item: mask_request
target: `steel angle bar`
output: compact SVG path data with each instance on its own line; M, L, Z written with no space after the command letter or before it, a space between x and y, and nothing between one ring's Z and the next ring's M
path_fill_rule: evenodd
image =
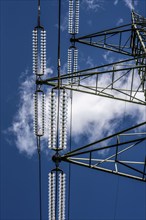
M118 162L131 164L135 164L144 165L145 163L146 162L136 161L132 161L118 160ZM74 160L81 161L79 160L88 161L91 159L89 158L75 157L70 157L71 160ZM91 161L96 162L102 162L103 160L102 159L98 159L92 158ZM111 163L115 163L115 160L108 160L108 159L104 162Z
M70 154L70 157L73 153L78 152L94 145L102 142L109 139L114 137L118 135L129 131L142 126L146 124L146 122L144 122L139 124L138 124L129 128L123 130L114 134L108 136L96 141L82 147L80 147L72 151L71 151L64 155L65 156L69 156Z
M105 44L107 44L105 42L108 38L109 39L114 36L120 33L115 33L117 32L110 34L110 35L106 37L105 38L106 34L95 36L94 36L89 39L95 38L93 37L103 36L104 38L100 40L99 40L95 43L99 42L97 43L101 43L101 46L102 45L101 41L102 42ZM107 35L108 35L108 34L107 33Z
M76 88L75 89L72 85L72 87L65 86L61 88L66 88L66 89L78 92L86 93L89 94L103 97L117 100L122 101L123 101L135 104L146 105L146 103L142 100L136 101L138 102L130 100L128 100L123 98L112 96L110 93L109 95L99 94L95 92L91 92L89 91L83 90Z
M132 26L134 27L133 30L136 31L136 34L140 42L143 49L144 53L146 53L146 48L141 36L136 25L134 21L134 15L132 12L132 17L133 21Z
M135 97L139 90L142 85L142 82L141 82L136 91L134 95L134 96L131 97L133 98L132 101L137 98L135 98Z
M108 98L112 99L111 98L116 100L123 101L135 104L146 105L146 104L143 100L139 100L139 102L133 101L118 97L113 96L110 94L106 93L107 94L109 95L105 95L105 93L104 94L99 94L95 92L97 91L93 92L79 89L78 85L77 88L74 88L72 84L72 86L68 86L64 85L64 86L59 87L62 89L65 88L65 89L74 91L88 94L99 96L107 98Z
M144 166L143 173L146 173L146 156L145 158L145 162ZM144 179L144 174L143 177Z
M64 89L65 87L65 89L74 91L84 93L98 96L108 98L117 100L121 101L125 101L130 103L142 105L146 105L146 103L142 100L135 98L134 99L135 100L130 100L118 97L115 97L115 96L104 92L104 93L100 91L95 89L96 90L89 91L84 89L80 89L80 87L86 88L88 88L81 85L80 86L76 85L72 86L74 85L69 86L64 84L61 87L60 85L60 89ZM52 83L46 82L46 85L49 85L54 87L54 89L57 89L58 84L56 83ZM112 90L114 90L125 95L126 95L130 97L130 95L126 93L122 92L122 90L114 89ZM73 87L78 87L76 88ZM133 101L136 100L138 101Z
M85 70L76 72L75 72L71 74L65 74L60 76L61 81L62 80L65 79L83 77L97 75L102 74L113 73L113 69L101 71L90 72L86 72L91 70L90 69ZM116 69L115 68L114 72L126 71L131 70L142 68L146 67L144 66L146 65L140 65L138 66L124 68ZM56 77L54 77L52 78L39 81L37 81L37 83L44 84L45 84L49 81L54 81L59 79ZM93 68L95 69L102 68L100 67L95 67L97 68ZM116 63L111 64L114 65L118 63ZM104 69L106 66L104 67L103 65Z
M113 82L111 83L107 86L100 92L102 92L111 86L116 82L119 81L119 80L130 72L130 70L128 70L128 71L119 77L115 80L111 81ZM114 87L113 88L114 90Z
M126 46L129 40L130 40L130 36L128 39L125 43L125 44L121 46L122 45L116 44L107 43L107 41L105 44L105 40L106 40L115 35L116 34L112 35L107 38L101 39L103 40L99 40L96 42L94 42L90 40L90 44L93 44L101 46L108 46L107 49L109 47L120 50L120 51L125 52L123 49L126 48L124 49L129 49L130 50L131 49L130 46ZM89 42L87 41L80 41L83 42Z
M80 86L84 88L84 87L89 89L95 91L98 91L98 90L96 90L96 87L95 86L91 86L89 87L88 85L88 87L84 85L81 84ZM115 90L122 91L129 92L132 90L128 89L123 88L119 89L115 87L114 88ZM104 90L104 87L97 86L99 87L97 87L99 90L100 92L100 90ZM111 90L111 88L106 88L106 90ZM142 93L143 91L142 90L138 91ZM136 90L133 90L133 92L136 92ZM65 85L64 83L63 85ZM113 96L113 95L112 94L112 96Z
M75 86L80 87L78 86L85 88L86 88L95 92L96 90L96 92L100 92L100 89L103 90L104 90L104 87L99 87L101 86L96 87L99 89L98 91L95 86L87 86L80 84L79 86L77 83L79 81L74 82L76 83L67 83L68 84L62 83L62 88L68 86ZM55 88L53 89L57 88L57 83L55 82L54 82L49 81L45 82L45 86L46 85L53 87ZM120 91L118 92L123 91L129 92L132 90L124 89L119 89L114 87L114 89ZM111 96L111 97L115 97L113 95L106 93L103 94L107 94ZM106 90L111 90L111 88L106 88ZM133 92L135 92L138 90L133 90ZM143 92L141 89L139 92Z
M80 155L88 153L95 152L108 149L117 147L117 143L116 144L108 145L104 147L101 147L88 150L75 153L69 153L71 154L67 153L69 154L63 156L63 157L67 157ZM123 142L120 142L118 145L119 146L121 146L132 143L134 142L139 143L146 140L146 136L145 138L140 138L136 139ZM91 144L90 146L92 146Z
M117 89L114 88L112 89L122 94L130 97L130 101L133 102L135 100L139 101L137 102L142 102L146 104L145 101L139 99L135 97L136 95L135 93L135 96L129 95L129 94ZM138 89L141 87L139 86L137 90L136 93L139 92ZM128 101L128 100L127 99L127 101Z
M137 98L131 95L130 95L127 93L125 92L129 92L129 90L125 90L119 89L113 87L112 89L108 88L112 85L112 83L110 84L104 88L101 89L103 90L97 90L100 88L96 87L98 88L94 87L94 88L90 86L91 87L80 84L79 86L77 85L72 85L72 88L74 88L74 86L77 86L78 90L80 88L78 87L86 88L84 89L90 90L96 93L96 95L105 95L106 98L107 96L113 98L113 99L116 98L122 99L118 97L116 97L116 96L106 92L103 91L108 90L109 90L118 92L129 97L130 97L130 101L133 102L133 100L137 100L136 101L145 103L144 101ZM115 82L117 81L125 75L127 74L125 74L123 75L113 82ZM142 91L137 91L137 90L134 92L144 92ZM123 100L127 101L129 100L125 99Z
M130 36L122 47L122 52L123 50L126 46L128 42L129 40L130 42L131 37L132 36ZM130 45L129 48L127 49L130 49Z
M110 93L103 92L104 90L103 88L103 91L97 90L97 89L92 87L91 89L91 87L80 84L79 88L80 87L81 87L92 91L99 95L100 94L106 95L107 96L111 96L109 97L114 98L114 95L108 94ZM73 84L72 86L74 86ZM77 87L78 87L79 86L77 86ZM97 86L97 88L98 88L98 87Z
M120 50L122 52L126 52L122 49L126 48L124 49L129 49L130 50L131 49L130 46L126 46L128 42L129 41L130 41L131 36L128 38L124 44L125 45L121 45L121 41L119 39L119 44L112 44L105 42L107 43L103 42L105 39L107 39L106 40L113 36L117 35L115 34L112 35L108 37L108 38L103 39L99 41L99 40L96 42L91 41L93 42L90 41L90 43L97 44L101 46L106 46L104 45L111 47L115 49L118 49L118 52Z
M102 46L96 43L92 43L87 41L79 40L76 41L76 42L84 44L90 46L102 49L114 52L122 54L129 56L133 56L133 54L129 52L121 50L118 50L111 47L106 47L109 45L105 46L105 45Z
M135 135L133 136L138 135L146 135L146 132L138 132L140 133L136 132L134 133L128 133L118 135L120 136L132 136Z
M96 170L101 171L108 173L109 173L125 177L137 180L144 182L146 182L146 178L142 177L142 178L140 177L128 174L117 171L117 172L114 170L107 169L102 167L95 167L91 165L81 162L72 160L68 158L63 158L63 161L66 162L74 164L85 167Z
M127 62L129 62L134 61L134 62L141 58L143 58L143 56L139 56L138 58L132 58L119 61L111 63L110 63L103 65L90 68L77 71L78 72L73 72L69 74L63 74L59 77L62 79L68 79L70 77L77 77L80 73L80 76L82 76L81 73L84 73L89 71L96 70L98 69L107 67L112 66L112 67L118 64L126 63L127 66ZM38 81L36 81L36 83L45 84L45 82L58 80L58 77L52 77L44 80ZM137 66L137 68L141 68L146 66L144 65L141 65ZM103 72L106 73L106 72L107 71ZM97 71L96 72L97 74Z
M123 32L124 30L116 30L118 29L130 26L130 28L125 30L125 31L131 30L131 23L127 24L117 27L109 29L108 29L101 31L86 35L82 36L81 36L75 39L83 39L92 37L97 36L101 36L105 34L118 33L116 32L120 33L118 32Z
M68 83L66 84L62 83L62 88L66 88L69 89L86 93L93 94L95 93L96 95L120 100L129 102L134 103L134 99L135 101L137 100L136 104L145 104L145 102L144 101L132 96L127 93L125 93L127 92L132 90L124 90L127 91L125 92L122 90L123 89L114 88L110 89L111 91L115 90L115 91L120 93L122 94L130 97L130 100L124 99L111 94L106 92L107 93L103 92L103 91L109 89L108 86L109 88L112 84L112 83L107 86L104 88L102 88L102 91L98 90L96 89L100 89L98 87L96 88L90 87L92 86L87 86L83 85L80 83L79 85L77 84L78 82L86 79L90 77L90 75L89 75L84 78L82 78L78 80L74 81L74 83ZM128 70L128 71L113 82L114 83L116 82L126 75L131 70ZM137 90L134 90L135 94L138 92L144 92L142 91L137 91L140 89L140 85ZM46 82L45 84L52 85L50 84L52 83ZM53 83L52 84L53 85L57 87L57 84ZM85 90L79 89L81 88L81 87L87 89ZM88 90L94 91L93 92L93 93L89 91ZM76 89L73 87L77 87ZM72 87L69 87L70 86Z
M124 166L137 172L141 174L146 175L146 173L144 173L144 172L139 170L135 168L130 166L130 165L127 164L122 162L122 161L117 160L116 162Z
M131 98L133 90L133 86L134 78L134 69L132 72L132 79L131 84L130 97ZM141 72L141 69L140 70Z
M100 164L105 162L110 159L114 157L115 159L116 157L116 155L118 156L119 155L122 153L125 153L123 152L127 151L135 146L141 142L142 141L138 142L127 147L122 150L117 152L117 154L116 154L114 154L104 159L100 162L97 163L93 166L97 166L100 165Z

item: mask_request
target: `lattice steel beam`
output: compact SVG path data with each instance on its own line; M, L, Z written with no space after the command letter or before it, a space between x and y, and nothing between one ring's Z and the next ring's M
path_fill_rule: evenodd
M144 105L146 104L146 99L145 78L139 73L145 74L146 64L136 64L140 58L131 58L133 59L128 59L96 67L79 71L72 73L68 74L64 74L60 76L61 84L61 88L65 88L71 90L90 94L108 98L125 101L127 102L139 104ZM57 83L58 77L54 77L49 79L36 81L39 84L44 84L56 87L57 89ZM109 80L105 80L105 78L108 79Z
M142 132L135 131L140 128L142 129L146 124L145 122L125 130L109 136L100 140L99 140L87 145L69 152L61 157L61 160L67 162L75 164L93 169L102 171L119 175L146 182L146 158L142 161L133 160L131 157L131 150L136 149L136 148L141 149L145 147L146 143L146 131ZM126 159L129 155L128 160L120 157L124 155L126 152ZM126 140L120 140L123 135ZM102 143L102 147L98 146ZM102 153L102 158L101 158L100 154ZM143 152L142 154L142 160L143 158ZM103 153L106 149L106 152Z

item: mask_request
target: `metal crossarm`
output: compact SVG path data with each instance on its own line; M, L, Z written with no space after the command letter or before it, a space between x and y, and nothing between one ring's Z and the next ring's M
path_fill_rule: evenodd
M144 105L146 104L145 73L146 65L143 63L139 64L139 59L142 59L142 55L141 57L128 59L116 62L87 69L67 74L60 75L61 84L61 88L67 88L65 89L81 92L99 96L128 102L133 103ZM58 78L56 77L37 81L38 84L43 84L57 87L57 82ZM105 81L106 80L102 80L107 76L109 80ZM128 82L126 84L122 82Z
M87 35L76 38L71 38L70 41L79 43L98 48L111 51L114 52L120 53L124 55L131 56L133 55L131 51L130 43L131 37L131 33L132 29L131 28L131 24L127 24L116 28L109 29L101 32L99 32L92 34ZM130 36L125 40L123 35L125 34Z
M126 132L130 131L143 126L146 125L146 122L142 122L142 123L136 125L132 127L126 129L122 131L109 136L108 136L96 141L82 147L76 149L66 154L65 156L67 155L71 155L71 154L82 150L94 145L106 140L110 139L114 137L118 137L116 136L120 135L124 134L123 135L127 134ZM144 133L145 135L145 132Z
M66 158L65 160L64 158L64 161L69 163L85 167L95 170L104 172L117 175L124 177L126 177L132 179L138 180L144 182L146 182L146 173L143 172L142 175L142 177L136 176L137 175L132 175L127 173L121 172L114 170L101 167L97 166L91 166L88 164L81 162Z
M146 181L145 162L145 157L143 161L138 161L131 159L131 153L133 149L141 149L145 147L146 143L146 131L138 132L134 129L144 129L145 122L132 127L122 131L115 134L99 140L67 153L61 157L61 160L67 162L75 164L93 169L99 170L127 177L143 181ZM128 156L129 160L125 160L124 158L125 152ZM122 141L120 137L125 137L127 140ZM100 157L101 153L103 156L104 151L104 159ZM126 171L122 168L127 167ZM123 159L120 159L122 155ZM99 146L102 145L102 147ZM115 151L115 153L112 152ZM143 153L142 156L143 159Z

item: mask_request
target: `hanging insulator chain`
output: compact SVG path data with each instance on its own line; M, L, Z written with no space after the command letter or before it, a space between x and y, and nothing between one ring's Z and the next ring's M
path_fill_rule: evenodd
M33 48L33 72L36 76L37 75L38 69L38 38L37 29L34 29L32 33L32 39L33 37L32 42L33 46L32 44Z
M72 49L70 47L68 50L68 71L67 69L69 75L70 74L72 73Z
M68 62L67 70L68 74L71 74L72 72L72 48L69 48L68 51L68 59L67 64ZM72 82L71 77L68 79L69 84Z
M66 149L67 145L67 130L68 114L68 95L66 91L65 92L65 88L62 92L61 90L60 99L60 120L59 127L60 125L59 140L59 149L64 149L62 150Z
M68 22L69 20L68 25L68 33L72 34L76 34L79 33L79 0L77 0L75 1L75 5L74 7L74 2L73 0L69 0L69 17Z
M73 72L77 72L78 70L78 49L76 47L74 50L74 57L73 68Z
M33 73L38 76L41 76L45 74L46 70L46 31L43 29L40 30L40 29L35 28L33 31L32 35L33 37Z
M73 0L69 0L69 18L68 22L69 20L68 25L68 33L73 34Z
M77 72L78 70L78 49L75 47L70 47L68 50L68 74L70 74L74 72ZM71 76L68 81L69 81L70 84L71 82ZM73 79L72 82L74 81Z
M46 70L46 31L45 30L41 30L41 62L40 66L41 68L40 67L41 71L41 75L45 74Z
M56 143L57 127L57 101L55 92L52 90L49 95L49 140L47 141L49 141L48 145L49 143L48 147L51 149L56 149Z
M37 90L33 96L34 104L34 134L37 136L42 136L44 135L45 125L45 108L46 110L45 103L45 95L42 90Z
M75 34L79 33L79 0L76 0L75 11Z
M66 183L66 175L63 173L59 173L59 191L58 206L58 220L65 220L65 199Z
M52 173L52 172L48 174L48 219L51 220L55 220L55 208L56 210L55 203L55 182L56 178L55 173Z

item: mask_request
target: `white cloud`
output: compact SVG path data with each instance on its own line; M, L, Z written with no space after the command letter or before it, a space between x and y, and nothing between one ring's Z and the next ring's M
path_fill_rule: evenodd
M114 58L111 54L113 53L110 51L106 51L105 53L104 51L103 57L105 61L109 63L113 63L114 62Z
M138 4L138 0L134 0L134 6L137 6Z
M114 3L114 5L117 5L118 4L118 0L115 0Z
M125 4L125 6L129 8L130 10L135 9L135 8L138 4L138 1L136 0L132 1L134 0L123 0ZM119 2L119 0L115 0L114 3L114 5L117 5ZM134 6L133 4L134 2Z
M66 13L63 18L61 23L60 28L62 32L66 31L68 28L68 13ZM54 26L58 28L58 24L54 24L56 25Z
M68 29L68 13L66 13L66 14L63 18L63 20L61 24L61 28L60 26L62 32Z
M128 117L132 119L134 119L134 124L144 121L144 117L145 107L128 103L127 102L125 106L125 102L121 101L114 100L101 97L98 96L75 92L73 98L73 133L74 137L78 140L80 135L82 134L86 134L91 142L106 135L109 135L115 132L119 125L122 123L123 117ZM126 87L127 89L127 85L130 84L131 75L130 74L128 78L129 79L121 81L116 84L117 87L122 88ZM104 76L100 79L99 84L104 86L110 83L111 79ZM93 84L94 79L89 81L91 82L88 81L87 85Z
M87 22L89 26L92 26L92 20L88 20Z
M123 18L121 18L117 21L116 25L118 26L124 22Z
M66 62L61 68L61 74L63 74L67 73L67 70L68 66Z
M35 141L33 133L33 119L32 121L33 110L32 99L33 89L32 85L34 84L34 77L30 76L32 77L26 77L25 81L21 84L20 89L20 101L19 105L18 110L13 121L11 128L8 129L15 135L16 138L15 141L17 147L20 151L21 152L25 152L29 155L32 155L36 149Z
M82 2L85 6L87 9L88 10L92 10L97 11L100 7L101 9L104 2L104 0L83 0Z
M144 106L130 104L120 101L113 100L92 95L81 93L74 92L73 99L73 126L72 128L74 140L80 141L80 137L82 137L82 135L86 135L90 141L96 140L106 135L109 135L115 132L117 128L122 121L124 115L134 119L134 124L135 124L144 120ZM35 137L33 133L33 105L32 96L35 90L33 86L35 80L34 76L25 75L26 79L22 83L20 87L20 103L16 114L11 127L9 130L12 132L15 137L15 143L20 152L24 152L31 156L36 150L36 142ZM131 83L130 79L131 75L129 75L130 77L121 81L116 83L117 87L127 88L127 86ZM104 76L99 79L99 83L101 87L106 85L110 83L111 78L107 76ZM47 147L48 131L43 139L45 148L44 149L46 152ZM86 80L87 85L95 85L95 78L91 78L90 80ZM91 67L94 61L89 58L88 57L87 62ZM138 84L138 77L133 81ZM48 88L46 91L46 97L48 97ZM50 68L49 73L54 71Z
M18 111L17 111L11 126L8 130L15 136L15 143L20 152L24 152L28 154L29 156L33 155L36 150L36 141L35 136L33 132L33 117L34 113L33 106L33 95L35 90L34 85L35 79L34 75L28 76L28 71L24 72L26 73L23 73L21 77L20 76L22 82L19 89L20 101L18 108ZM51 68L47 68L45 73L53 73L53 69ZM47 140L47 134L44 138L44 140Z
M46 68L45 74L53 74L53 69L48 67L49 68Z
M88 55L86 63L89 68L92 68L94 66L93 59L89 56Z
M124 1L126 6L131 10L133 10L135 7L136 6L138 5L138 1L136 0L132 1L134 0L122 0ZM134 6L133 4L134 1Z
M135 9L134 8L132 1L133 0L124 0L126 6L131 10Z

